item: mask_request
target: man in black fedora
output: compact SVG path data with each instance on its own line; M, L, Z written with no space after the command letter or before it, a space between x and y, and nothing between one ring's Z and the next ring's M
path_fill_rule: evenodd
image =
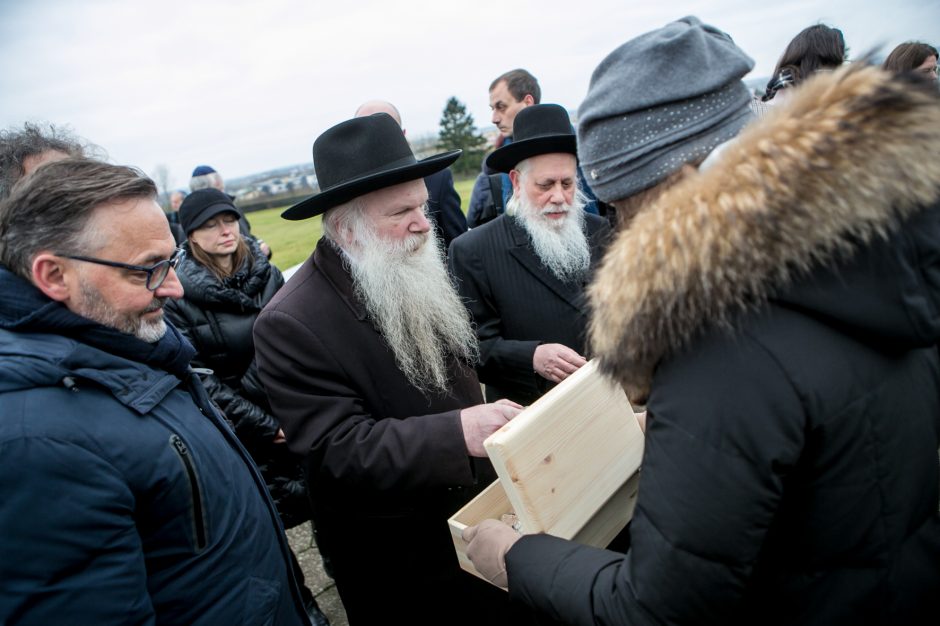
M583 365L587 311L583 290L594 264L599 260L609 232L606 220L583 211L586 199L577 184L576 139L565 108L555 104L542 104L525 107L514 117L515 141L493 152L487 159L487 167L508 173L514 189L505 214L452 241L449 261L460 291L472 315L480 343L479 377L487 386L487 397L505 397L527 405Z
M467 220L460 206L461 200L455 188L452 174L447 167L423 178L428 190L428 206L427 215L434 228L437 237L441 239L445 251L453 239L467 231ZM381 112L389 114L402 128L402 132L407 136L406 130L403 126L400 112L392 103L382 100L371 100L362 104L355 112L355 118Z
M352 625L403 622L414 624L499 623L510 620L504 594L460 570L446 520L495 477L481 442L522 408L508 401L483 405L479 382L472 368L479 348L469 317L449 279L438 239L432 235L425 211L427 191L422 178L455 162L459 150L416 160L398 124L385 112L347 120L325 131L313 144L313 157L321 192L284 211L285 219L299 220L322 215L324 235L314 252L261 313L254 328L259 373L291 449L303 456L321 550L331 561L338 590Z

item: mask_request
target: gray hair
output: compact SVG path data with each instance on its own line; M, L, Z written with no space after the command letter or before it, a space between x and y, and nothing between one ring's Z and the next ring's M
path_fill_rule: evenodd
M70 158L45 165L15 187L11 196L0 204L0 263L24 279L31 280L33 257L44 250L62 254L83 254L98 248L95 229L88 227L95 208L132 198L155 198L157 190L152 180L135 168L114 165L88 159Z
M190 191L196 191L202 189L213 188L222 190L223 185L223 181L220 174L216 172L210 172L210 173L198 176L193 176L190 181Z
M9 129L0 131L0 200L7 198L11 194L13 186L25 175L23 163L26 159L50 151L59 151L71 157L93 156L87 153L97 152L96 148L80 141L64 129L58 128L51 124L25 123L22 129Z

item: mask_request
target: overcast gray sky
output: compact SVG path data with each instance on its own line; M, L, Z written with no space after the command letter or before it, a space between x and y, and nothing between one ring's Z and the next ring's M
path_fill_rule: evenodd
M539 78L545 102L556 102L574 110L582 102L593 69L608 53L628 39L690 13L726 31L757 61L753 76L769 75L787 42L803 27L820 21L843 29L852 56L882 44L884 53L902 41L914 39L940 44L940 0L834 0L829 2L737 0L638 2L619 0L469 0L462 2L404 0L262 1L218 0L0 0L0 127L11 127L32 120L68 125L77 134L103 147L113 162L131 164L151 173L158 163L168 166L173 184L184 187L195 164L209 163L227 178L311 160L311 143L321 131L351 116L362 100L384 97L398 105L410 138L436 132L445 102L452 94L468 105L478 127L490 126L487 91L491 79L510 68L525 67Z

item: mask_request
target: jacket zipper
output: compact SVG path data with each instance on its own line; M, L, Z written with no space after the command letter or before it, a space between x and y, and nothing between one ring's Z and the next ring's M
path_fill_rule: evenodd
M202 498L195 467L187 446L179 435L174 434L169 438L173 448L181 460L189 479L192 498L192 509L196 552L200 551L205 548L207 544L206 531L204 522Z

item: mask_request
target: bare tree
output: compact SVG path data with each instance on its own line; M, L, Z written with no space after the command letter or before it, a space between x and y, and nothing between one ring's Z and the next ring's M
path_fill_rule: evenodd
M164 164L158 164L153 169L152 177L160 193L159 202L165 211L169 211L169 202L171 179L169 168Z

